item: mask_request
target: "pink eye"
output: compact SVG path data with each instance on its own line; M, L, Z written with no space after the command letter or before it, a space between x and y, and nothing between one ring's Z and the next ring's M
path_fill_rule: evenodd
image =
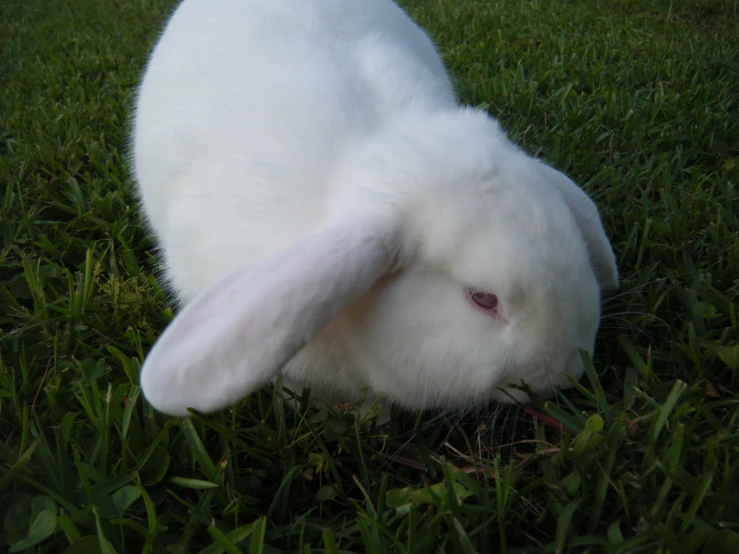
M466 289L468 298L475 307L491 315L497 314L498 300L496 295L470 288Z

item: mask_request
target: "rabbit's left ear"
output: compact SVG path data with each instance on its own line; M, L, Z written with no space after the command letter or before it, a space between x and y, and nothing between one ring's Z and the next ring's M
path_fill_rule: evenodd
M290 358L309 341L344 307L367 290L379 278L388 273L396 260L399 249L391 231L376 224L347 219L303 240L288 251L262 264L236 271L220 279L192 301L171 323L148 354L141 371L141 384L145 398L158 410L171 415L187 415L187 409L192 408L205 413L228 407L273 378Z
M552 183L559 190L573 215L580 231L585 239L589 253L593 270L602 292L608 294L618 289L619 285L618 271L615 257L612 247L603 227L597 206L587 194L569 178L559 171L541 163L547 176Z

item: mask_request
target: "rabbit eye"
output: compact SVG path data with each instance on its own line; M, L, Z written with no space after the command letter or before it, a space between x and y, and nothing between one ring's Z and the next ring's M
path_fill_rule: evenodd
M496 295L470 288L466 290L469 299L475 307L489 314L493 314L497 313L498 299Z

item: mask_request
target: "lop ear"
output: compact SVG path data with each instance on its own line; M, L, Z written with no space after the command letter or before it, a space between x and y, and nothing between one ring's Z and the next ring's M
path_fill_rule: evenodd
M594 272L603 294L609 294L618 289L619 285L618 271L615 256L611 245L605 233L597 206L587 194L569 178L559 171L541 163L548 178L559 191L568 205L586 242Z
M368 289L376 280L390 271L398 254L398 246L390 231L376 225L346 220L307 238L288 251L262 264L236 271L220 279L198 296L169 325L147 356L141 372L141 384L145 398L158 410L171 415L187 415L188 407L206 413L230 406L275 376L284 364L309 341L345 306Z

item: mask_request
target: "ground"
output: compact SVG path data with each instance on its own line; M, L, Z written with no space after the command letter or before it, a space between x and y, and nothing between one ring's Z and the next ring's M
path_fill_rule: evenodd
M607 303L593 361L578 387L527 409L494 409L484 414L397 414L384 428L342 406L334 410L294 409L269 387L247 399L238 408L207 417L172 419L153 413L141 397L137 375L143 356L172 316L172 306L157 275L154 245L140 225L126 164L126 131L133 92L146 57L174 0L6 0L0 4L0 492L0 550L36 552L531 552L739 552L739 301L739 3L728 0L497 0L405 0L402 5L434 36L465 103L486 106L520 145L572 176L598 203L624 279L620 292Z

